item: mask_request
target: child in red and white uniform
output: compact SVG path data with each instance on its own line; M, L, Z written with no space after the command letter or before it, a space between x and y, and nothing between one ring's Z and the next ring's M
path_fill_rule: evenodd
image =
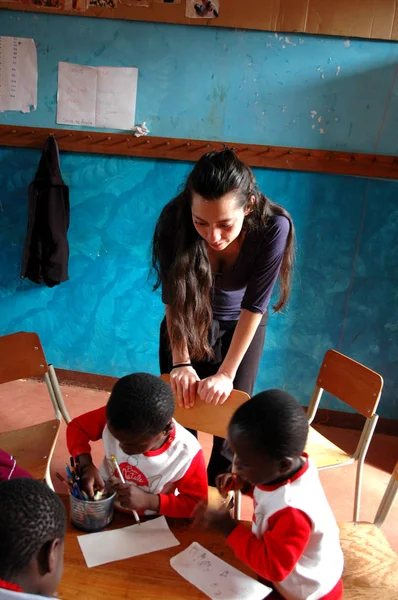
M307 418L302 408L290 394L280 390L271 390L257 395L240 407L233 416L229 426L228 439L235 458L236 473L219 475L217 484L222 495L226 497L228 489L238 489L253 496L254 506L253 522L251 531L234 521L227 510L216 511L197 509L197 523L220 530L227 536L226 542L233 550L236 556L251 568L275 590L268 598L282 598L288 600L340 600L343 596L343 587L341 577L343 569L343 556L339 540L339 530L321 485L315 466L304 452L308 431Z
M194 509L200 501L207 501L208 489L206 471L202 449L193 435L173 420L174 406L174 396L170 387L158 377L144 373L136 373L122 378L115 384L106 407L92 411L72 420L67 426L67 443L71 455L79 458L82 489L92 498L96 490L103 490L107 480L117 489L116 507L129 511L135 510L140 514L159 514L172 517L191 518ZM102 439L106 456L99 471L92 461L90 442ZM115 455L126 483L121 483L111 459Z

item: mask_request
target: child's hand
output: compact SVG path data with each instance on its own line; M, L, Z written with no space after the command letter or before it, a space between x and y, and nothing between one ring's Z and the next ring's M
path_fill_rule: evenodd
M210 509L206 508L206 503L199 503L194 512L194 519L193 526L200 527L207 529L213 529L219 531L225 535L226 537L237 527L238 523L232 519L229 510L222 508L218 510Z
M158 495L143 491L137 485L118 483L114 487L118 494L118 499L122 507L123 508L143 513L147 510L151 510L157 512L159 511L160 501Z
M90 499L93 498L96 491L103 491L105 487L105 484L101 476L99 471L95 465L91 462L84 465L85 466L80 465L81 473L81 478L80 485L81 489L87 493Z
M229 491L235 491L242 490L246 483L240 476L235 473L225 473L217 476L216 479L216 485L218 490L220 494L223 498L227 498Z

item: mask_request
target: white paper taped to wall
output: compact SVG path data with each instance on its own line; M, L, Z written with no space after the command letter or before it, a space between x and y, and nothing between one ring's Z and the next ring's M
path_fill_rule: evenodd
M169 563L177 572L213 600L262 600L272 592L271 588L264 585L239 571L225 562L196 542L193 542L188 548L172 558Z
M60 62L58 74L57 123L71 125L115 129L130 130L134 127L136 102L138 72L138 68L116 67L91 67L62 62Z
M0 113L9 110L20 111L27 113L37 108L37 53L35 44L33 39L2 36L0 36Z

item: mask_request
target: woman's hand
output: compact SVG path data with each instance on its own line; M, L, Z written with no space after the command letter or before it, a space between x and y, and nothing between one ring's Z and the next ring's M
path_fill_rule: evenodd
M176 397L180 407L190 408L194 406L196 398L198 383L200 380L194 368L190 366L185 367L180 367L172 369L170 373L170 381L172 389Z
M197 388L197 392L202 400L215 405L224 403L230 395L233 389L233 380L223 373L218 373L200 381Z

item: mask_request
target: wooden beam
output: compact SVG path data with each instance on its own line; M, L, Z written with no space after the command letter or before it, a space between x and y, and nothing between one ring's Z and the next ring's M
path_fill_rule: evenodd
M127 133L112 133L63 129L33 128L8 125L0 125L0 146L32 148L42 148L48 135L54 134L61 151L114 155L173 160L190 161L197 161L205 152L222 149L222 143L217 141L198 140L149 136L137 138ZM274 146L245 144L226 142L227 145L234 148L239 158L252 167L317 172L379 178L398 179L398 158L393 156Z
M398 13L394 0L367 0L358 15L358 2L315 0L279 0L275 2L263 0L222 0L220 4L220 15L214 19L190 19L185 16L185 0L178 4L158 3L154 1L150 7L129 5L128 1L119 0L114 8L103 8L90 6L86 11L82 11L18 2L6 2L2 0L0 6L4 9L59 15L67 15L113 19L180 24L192 26L203 26L283 32L300 32L310 34L327 35L394 40L398 40ZM71 7L72 1L58 0L61 6Z

